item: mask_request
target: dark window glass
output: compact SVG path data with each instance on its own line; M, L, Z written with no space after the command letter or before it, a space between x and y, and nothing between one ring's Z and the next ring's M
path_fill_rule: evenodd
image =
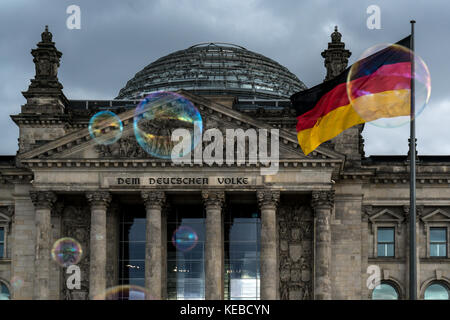
M179 300L191 299L198 300L205 298L204 249L205 239L205 219L203 205L184 205L175 208L168 214L167 235L167 287L168 299Z
M424 298L426 300L449 300L449 292L446 286L438 283L434 283L427 287L425 291Z
M259 211L257 207L253 205L235 205L231 204L225 215L225 223L224 227L225 233L224 239L225 259L225 299L235 300L244 299L260 299L260 232L261 224Z
M433 257L446 257L447 255L447 229L445 228L430 228L430 256Z
M120 216L120 228L119 279L119 285L134 285L142 287L145 287L145 252L146 226L145 211L144 207L132 207L127 207L127 211L122 212ZM144 293L142 292L132 290L121 292L118 296L119 299L128 300L141 300L145 298Z
M10 293L6 285L2 283L0 283L0 300L9 300L10 298Z
M374 288L373 292L372 293L372 300L398 300L398 293L396 289L391 285L386 283L381 283L381 284Z
M378 228L377 231L377 251L378 257L394 257L395 253L394 250L395 246L394 233L394 228L390 227L388 228Z
M0 259L4 257L5 252L4 247L5 238L4 229L3 227L0 227Z

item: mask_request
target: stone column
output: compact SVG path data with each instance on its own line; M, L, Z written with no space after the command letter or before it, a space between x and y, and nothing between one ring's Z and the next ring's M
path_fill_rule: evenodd
M106 221L107 209L112 197L109 192L89 192L85 194L91 206L91 217L90 240L90 259L89 282L89 295L90 299L99 298L106 291L106 265L107 261L106 248L106 232L107 228Z
M167 240L163 237L164 231L162 227L163 223L162 216L162 210L165 200L165 196L164 192L158 191L153 191L151 192L142 192L141 195L146 208L146 239L145 262L145 287L150 295L147 299L165 299L166 294L164 291L166 279L163 276L165 263L164 242Z
M52 238L51 211L53 206L57 198L53 192L43 191L31 191L30 196L35 208L36 234L35 263L34 288L33 295L33 300L49 300L50 269L51 243Z
M261 190L257 192L257 198L261 213L261 234L260 269L260 296L261 300L274 300L278 299L279 284L278 251L278 239L276 213L280 196L280 192L275 190Z
M331 215L334 204L334 190L330 191L314 191L312 194L312 204L315 214L315 247L314 268L315 272L314 277L314 295L316 300L331 300L331 294L330 264L331 256L331 236L330 223Z
M206 226L205 249L205 254L204 258L205 262L205 300L222 300L224 297L224 247L222 234L223 230L222 207L225 197L224 191L213 191L203 190L202 195L206 211Z

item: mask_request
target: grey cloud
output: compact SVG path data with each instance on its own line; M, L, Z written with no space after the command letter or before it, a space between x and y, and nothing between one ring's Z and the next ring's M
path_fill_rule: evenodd
M5 0L0 2L0 132L2 139L0 154L12 154L16 152L18 131L8 115L20 113L20 107L25 101L21 94L27 87L34 72L30 51L39 40L44 25L49 25L57 47L63 54L59 75L66 95L70 98L90 99L113 98L131 77L143 67L162 56L200 42L219 41L234 43L270 57L287 67L310 87L323 81L325 70L320 52L325 49L334 25L338 25L348 48L353 52L350 63L354 62L365 49L378 43L398 41L409 33L409 19L416 18L416 46L418 54L428 63L432 77L433 91L429 107L418 120L418 149L421 154L450 154L450 146L448 142L447 117L450 107L450 94L447 88L448 64L446 55L450 50L450 40L448 36L450 21L447 17L450 7L448 1L358 1L342 0L307 1L287 0L282 1L260 0L249 1L231 0L227 1L173 0L100 1L78 0L65 1L55 0L29 1ZM386 130L367 125L364 134L366 142L366 154L405 154L407 149L408 130L404 128ZM82 14L82 30L68 30L66 26L66 7L72 4L80 5ZM370 30L366 28L366 7L375 3L381 7L382 30Z

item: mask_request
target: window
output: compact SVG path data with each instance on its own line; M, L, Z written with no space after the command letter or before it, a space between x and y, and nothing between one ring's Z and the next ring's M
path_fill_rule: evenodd
M167 225L167 292L169 300L200 300L205 299L205 275L204 252L206 228L205 213L202 205L186 204L182 206L176 206L168 216Z
M5 284L0 282L0 300L9 300L10 298L10 293L8 288Z
M235 300L248 299L256 300L260 299L260 236L261 222L259 210L256 205L230 204L226 213L224 226L225 234L224 238L225 240L224 247L225 255L224 286L225 290L224 295L225 299Z
M391 285L387 283L381 283L381 284L374 288L373 292L372 293L372 300L398 300L399 296L397 290Z
M425 291L424 298L426 300L449 300L449 292L448 287L443 284L437 283L433 283L427 287Z
M433 257L446 257L447 255L447 229L445 228L430 228L430 256Z
M0 227L0 259L5 257L5 229L4 227Z
M394 237L394 228L392 227L385 227L381 228L377 228L377 253L378 257L394 257L395 240Z
M121 212L120 223L120 254L119 263L120 267L119 280L119 285L131 285L145 287L145 252L146 230L146 223L145 212L143 208L129 206L127 212ZM120 300L143 300L145 297L141 294L132 290L124 290L119 292L117 298Z

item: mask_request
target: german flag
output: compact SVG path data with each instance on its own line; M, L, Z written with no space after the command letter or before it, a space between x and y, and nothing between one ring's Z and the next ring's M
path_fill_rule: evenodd
M298 141L305 155L309 154L322 143L331 139L350 127L366 122L382 118L387 118L410 115L411 61L411 55L409 50L399 49L404 47L410 48L411 35L402 40L359 61L354 64L355 68L349 67L336 77L310 89L296 93L290 98L297 115L297 133ZM347 78L352 69L351 79ZM348 95L352 97L350 102Z

